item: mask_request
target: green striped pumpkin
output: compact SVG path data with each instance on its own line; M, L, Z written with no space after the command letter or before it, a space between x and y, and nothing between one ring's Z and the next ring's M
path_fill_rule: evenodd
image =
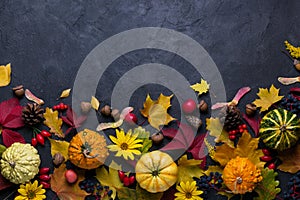
M263 118L260 124L260 137L267 147L281 151L289 148L296 144L299 138L300 134L300 123L297 115L290 112L284 109L278 108L280 109L275 109L267 113Z

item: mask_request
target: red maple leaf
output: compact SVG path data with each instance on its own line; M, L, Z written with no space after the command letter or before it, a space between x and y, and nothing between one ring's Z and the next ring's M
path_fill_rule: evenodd
M19 102L20 101L16 98L12 98L8 100L1 103L0 104L0 134L2 134L3 142L6 147L8 147L12 145L12 144L16 142L25 143L25 140L23 136L17 132L9 129L11 129L20 128L24 126L24 123L22 119L22 107Z
M79 128L87 118L87 117L88 116L84 115L77 117L76 113L75 113L71 107L72 106L68 106L68 110L66 112L66 116L61 116L61 117L63 121L64 122L71 127L67 129L66 134L68 134L71 130L75 128Z

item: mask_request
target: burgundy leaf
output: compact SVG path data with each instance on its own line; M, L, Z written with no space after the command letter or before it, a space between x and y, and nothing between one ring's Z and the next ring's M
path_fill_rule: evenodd
M205 146L204 139L206 136L206 134L199 134L201 135L197 135L194 140L192 144L189 148L187 152L190 152L193 156L194 159L200 159L206 156L204 150L205 150Z
M176 187L171 187L166 191L164 192L162 198L160 199L165 200L174 200L175 198L175 193L178 191L174 188Z
M17 132L7 129L3 129L2 132L2 134L3 142L6 147L10 147L12 144L16 142L25 143L25 140L23 136Z
M14 185L13 184L4 178L1 174L0 172L0 190L2 190L10 187Z
M243 118L249 125L254 132L256 137L258 137L259 132L259 128L261 119L260 117L253 116L255 117L249 117L245 114L243 112Z
M82 124L87 118L87 116L83 115L84 116L77 117L76 113L72 110L71 106L69 106L66 113L66 116L63 116L61 117L63 121L71 127L74 128L79 128Z
M19 128L25 125L22 119L22 108L19 103L19 100L15 98L11 98L13 99L10 99L1 103L0 104L0 125L7 128Z
M77 128L81 126L84 121L86 121L87 117L86 115L83 115L77 118L76 119L74 123L75 123L75 128Z
M63 121L63 122L72 127L74 127L74 126L73 122L69 120L70 119L64 116L61 116L61 118Z
M6 117L10 114L12 110L15 106L19 106L20 104L19 105L19 100L16 98L12 98L6 101L1 102L0 105L0 123L1 125L4 120L5 122Z

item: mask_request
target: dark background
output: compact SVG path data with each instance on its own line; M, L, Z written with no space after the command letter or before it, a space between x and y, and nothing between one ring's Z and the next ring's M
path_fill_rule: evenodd
M87 54L97 45L114 34L130 29L141 27L164 27L184 33L200 43L208 52L218 67L224 82L229 101L239 88L245 86L250 86L253 90L241 101L240 108L244 111L244 105L254 100L259 87L269 87L274 83L276 87L280 87L282 95L286 93L290 87L280 85L277 81L277 76L298 76L299 74L293 67L291 60L281 53L284 48L283 40L289 40L292 44L300 45L300 29L299 25L300 15L300 1L296 0L282 1L283 0L249 1L226 0L173 1L169 0L143 1L134 0L126 1L57 0L47 1L26 0L20 1L0 0L0 64L12 63L12 80L9 86L0 88L0 102L12 97L11 87L21 84L45 100L47 106L55 105L57 97L63 89L72 87L77 71ZM166 52L150 50L143 50L129 53L116 60L110 67L110 73L100 81L96 96L102 101L108 103L114 83L129 69L137 65L151 61L166 64L184 72L185 77L192 83L198 82L201 75L193 73L192 68L188 63L179 57ZM148 92L157 97L160 92L171 94L162 86L148 85L136 92L131 102L139 108ZM44 147L38 147L43 159L42 165L46 166L51 164L49 160L50 156L49 143ZM280 172L281 187L284 191L289 175ZM176 97L171 111L176 117L178 108ZM29 130L23 130L21 132L29 142L31 136ZM1 191L0 200L10 193L11 190ZM63 101L71 104L71 97ZM25 104L27 100L23 99L20 103ZM220 198L211 195L211 199ZM51 195L48 199L55 198Z

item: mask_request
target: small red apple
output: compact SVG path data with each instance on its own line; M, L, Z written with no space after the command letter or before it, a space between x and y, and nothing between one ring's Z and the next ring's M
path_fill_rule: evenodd
M188 99L182 104L182 108L185 113L190 113L194 112L194 111L197 107L197 106L196 102L192 99Z
M72 183L71 184L76 182L78 177L75 171L71 169L67 170L65 173L65 177L68 183Z
M130 113L126 115L125 118L125 123L126 121L129 125L133 125L137 124L138 119L137 118L135 114L134 113Z

